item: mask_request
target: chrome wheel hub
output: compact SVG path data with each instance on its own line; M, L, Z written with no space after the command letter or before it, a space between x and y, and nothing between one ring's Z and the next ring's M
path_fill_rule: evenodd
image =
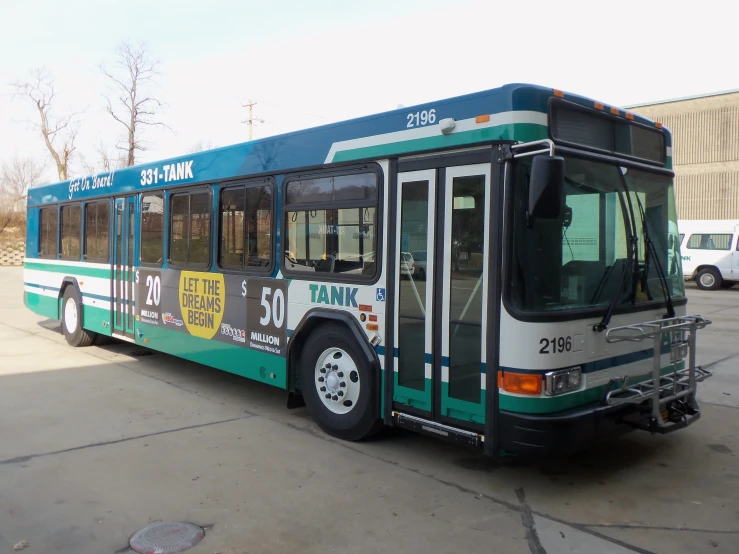
M341 415L346 414L354 408L359 397L360 389L359 373L356 365L350 355L345 351L339 348L332 347L324 351L318 358L315 369L315 384L318 396L326 407L333 413Z

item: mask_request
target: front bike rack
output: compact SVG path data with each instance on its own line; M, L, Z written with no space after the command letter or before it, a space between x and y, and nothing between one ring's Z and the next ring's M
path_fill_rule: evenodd
M654 432L666 433L688 425L700 417L700 411L695 397L697 384L711 376L711 372L696 366L695 350L697 330L702 329L712 322L699 316L682 316L611 328L606 331L606 343L637 342L653 339L654 353L652 371L643 376L615 378L610 381L604 396L604 403L610 406L629 404L638 406L642 412L649 412L649 423L645 425L638 421L630 422L633 426ZM671 362L675 369L672 373L661 375L662 348L666 336L669 342ZM676 365L687 357L687 367L678 369Z

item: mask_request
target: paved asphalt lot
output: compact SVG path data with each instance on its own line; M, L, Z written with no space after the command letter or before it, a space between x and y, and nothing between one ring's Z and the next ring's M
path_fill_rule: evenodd
M235 376L121 343L76 350L65 345L57 324L34 315L22 305L22 269L0 267L0 554L11 551L16 542L29 541L24 553L112 553L125 550L129 535L153 520L188 520L207 527L206 538L189 552L204 554L319 553L422 553L451 552L620 554L629 552L734 554L739 551L739 289L708 293L689 288L691 310L715 321L699 338L699 363L710 364L716 375L701 389L703 419L684 431L664 437L635 432L616 442L572 459L500 467L473 452L395 429L365 443L343 443L329 438L315 426L304 409L287 411L285 393Z

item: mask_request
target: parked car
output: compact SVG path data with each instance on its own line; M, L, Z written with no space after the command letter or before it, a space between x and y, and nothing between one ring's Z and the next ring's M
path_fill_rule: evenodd
M412 254L415 266L415 270L414 275L416 279L422 280L426 280L427 260L427 251L414 251Z
M739 281L739 220L678 220L678 226L680 237L680 251L682 262L683 273L686 280L695 280L699 288L705 290L715 290L722 287L729 288Z
M414 259L411 253L407 252L401 252L400 269L400 277L406 276L407 277L413 276L415 269L414 263Z

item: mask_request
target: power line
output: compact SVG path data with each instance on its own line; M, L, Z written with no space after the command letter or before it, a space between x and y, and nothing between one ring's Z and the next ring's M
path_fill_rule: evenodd
M255 118L253 115L253 107L258 103L254 101L250 100L246 104L242 104L242 107L248 107L249 111L249 116L247 120L241 122L248 124L249 128L249 140L251 141L253 137L253 127L255 123L264 123L264 120L260 118Z
M276 108L294 112L295 113L329 121L333 119L331 118L320 115L299 110L293 108L289 108L272 103L261 101L258 103L271 106Z

